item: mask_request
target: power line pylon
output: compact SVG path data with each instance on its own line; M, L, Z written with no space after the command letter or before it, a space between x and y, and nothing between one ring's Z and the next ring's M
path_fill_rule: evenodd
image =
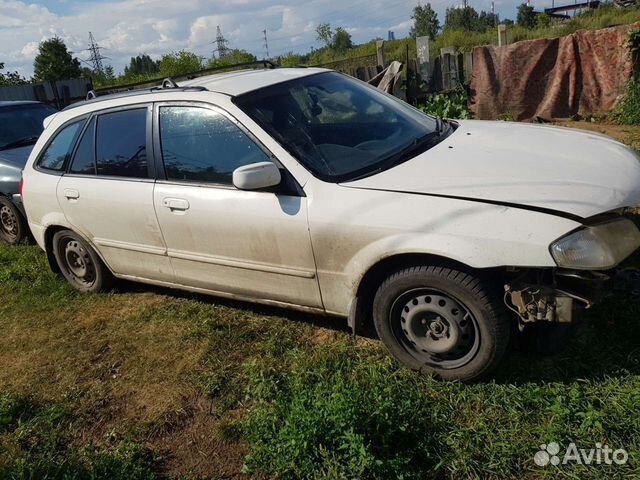
M267 34L267 29L263 30L264 38L264 42L263 46L265 50L265 55L264 59L266 60L269 59L269 52Z
M93 69L95 73L100 74L104 73L103 67L102 60L108 57L103 56L100 51L103 47L100 47L95 41L91 31L89 33L89 41L88 50L90 54L89 62L93 65Z
M217 26L217 33L215 42L216 46L216 52L219 59L224 57L229 54L229 49L227 45L227 41L222 34L221 30L219 26Z

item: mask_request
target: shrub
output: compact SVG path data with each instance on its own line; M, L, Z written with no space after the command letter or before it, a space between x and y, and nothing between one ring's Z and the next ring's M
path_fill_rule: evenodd
M640 125L640 79L636 78L632 78L628 85L628 90L626 95L622 101L618 105L612 113L612 119L620 124L631 125Z
M419 108L426 113L439 117L454 119L468 119L472 117L468 107L468 96L465 90L461 88L450 96L445 94L439 94L431 96L424 105L420 105Z

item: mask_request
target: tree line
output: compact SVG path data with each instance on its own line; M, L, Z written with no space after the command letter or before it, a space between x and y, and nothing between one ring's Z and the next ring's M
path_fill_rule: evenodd
M92 79L95 86L110 85L117 83L131 83L157 77L170 77L204 69L240 63L245 63L257 61L256 56L240 49L232 49L222 58L215 57L205 58L199 56L192 52L182 50L162 55L160 59L154 61L148 54L141 54L131 58L121 75L115 76L112 65L105 65L101 73L86 67L82 66L79 60L73 56L61 38L54 37L40 42L34 62L34 73L32 79L27 79L15 71L4 72L5 64L0 61L0 86L6 86L82 78Z

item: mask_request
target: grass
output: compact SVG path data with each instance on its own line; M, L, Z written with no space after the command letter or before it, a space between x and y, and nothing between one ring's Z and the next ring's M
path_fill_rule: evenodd
M79 295L49 271L44 255L34 246L0 247L0 467L0 479L292 478L636 478L640 476L640 347L640 308L619 293L590 311L580 333L560 356L543 357L520 348L516 341L493 379L474 385L439 382L396 366L376 340L348 335L344 321L127 284L106 295ZM553 441L591 449L596 442L627 449L631 457L628 465L536 467L532 459L541 444Z

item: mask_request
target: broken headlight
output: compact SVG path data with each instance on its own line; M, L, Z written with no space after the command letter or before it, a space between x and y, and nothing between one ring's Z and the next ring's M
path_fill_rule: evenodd
M551 254L558 266L567 268L591 270L605 270L614 267L636 250L640 245L640 231L630 219L620 218L615 220L592 226L587 226L573 232L555 241L550 247Z

